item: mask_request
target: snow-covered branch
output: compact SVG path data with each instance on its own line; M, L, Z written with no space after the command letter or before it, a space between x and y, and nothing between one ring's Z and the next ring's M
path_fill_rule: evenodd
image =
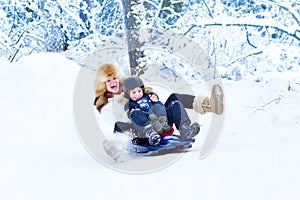
M267 0L270 2L274 5L275 5L287 11L293 18L297 23L299 27L300 25L300 17L299 13L292 8L289 3L287 5L287 3L283 1L273 0Z
M281 25L279 25L274 22L274 24L267 22L262 21L248 22L247 18L242 18L244 19L235 19L223 21L221 20L204 20L197 24L193 24L184 34L185 36L189 32L194 28L198 27L205 28L203 27L214 26L231 27L235 26L244 27L251 27L262 28L262 27L275 29L287 34L288 35L293 37L300 41L300 30L296 28L292 27L288 27Z
M260 50L259 51L255 51L250 53L246 55L243 55L235 60L224 66L227 67L234 64L235 63L245 59L252 56L260 54L264 51Z

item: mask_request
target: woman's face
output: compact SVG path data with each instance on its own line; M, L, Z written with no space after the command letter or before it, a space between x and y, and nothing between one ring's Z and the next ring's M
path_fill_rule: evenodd
M105 83L106 83L106 87L107 91L111 92L115 94L117 94L119 91L119 81L118 79L114 77L110 77Z

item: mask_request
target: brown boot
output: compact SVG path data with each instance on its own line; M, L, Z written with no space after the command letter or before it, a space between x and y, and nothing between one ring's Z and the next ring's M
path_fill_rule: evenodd
M197 112L201 114L204 114L208 112L212 112L219 115L223 114L224 108L223 95L224 97L223 90L220 85L216 84L217 85L213 85L211 96L210 98L206 96L200 95L196 96L193 103L193 109Z

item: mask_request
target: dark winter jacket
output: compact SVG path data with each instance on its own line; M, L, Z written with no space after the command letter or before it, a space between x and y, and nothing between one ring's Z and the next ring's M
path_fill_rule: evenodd
M159 104L163 106L162 102L158 101L159 102L152 102L149 97L148 94L144 94L143 97L136 101L130 100L129 101L124 107L125 111L128 110L129 112L133 109L139 109L146 113L146 114L150 114L151 106L155 104Z
M130 99L128 103L128 104L125 105L125 110L127 110L131 111L133 109L139 109L145 112L145 113L149 113L149 111L152 105L152 103L149 97L147 96L149 95L144 94L143 97L136 101L134 101Z

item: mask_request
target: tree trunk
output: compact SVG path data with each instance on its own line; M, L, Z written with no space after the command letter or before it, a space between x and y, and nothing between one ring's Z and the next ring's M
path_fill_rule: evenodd
M129 61L131 70L131 75L140 75L144 73L145 67L140 61L140 58L144 57L144 51L141 49L144 45L144 43L139 41L140 35L141 25L139 21L142 20L140 15L134 12L132 8L133 5L137 5L141 2L138 0L122 0L124 16L124 20L126 31L126 33L128 48Z

